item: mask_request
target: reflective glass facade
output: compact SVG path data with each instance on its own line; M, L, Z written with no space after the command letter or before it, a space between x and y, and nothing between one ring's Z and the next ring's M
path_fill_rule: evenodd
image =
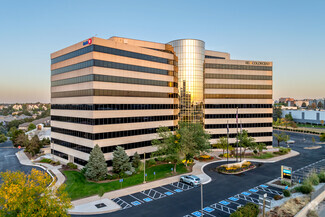
M170 42L169 44L173 46L175 52L178 59L178 70L179 104L179 120L181 121L196 122L203 123L204 115L204 71L205 49L205 44L202 40L188 39L182 39Z

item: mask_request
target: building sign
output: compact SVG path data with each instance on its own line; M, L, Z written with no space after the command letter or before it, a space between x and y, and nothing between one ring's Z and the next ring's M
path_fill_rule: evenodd
M271 65L271 63L269 62L263 62L251 61L247 61L244 63L251 65Z
M291 181L292 175L292 169L291 167L281 166L281 179L286 179L290 181Z
M88 39L87 41L83 42L83 46L87 45L92 43L92 39Z

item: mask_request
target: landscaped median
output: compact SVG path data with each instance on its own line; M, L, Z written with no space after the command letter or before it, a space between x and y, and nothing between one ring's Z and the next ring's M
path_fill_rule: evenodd
M76 170L65 170L63 172L66 177L66 190L73 201L74 200L98 194L100 195L104 192L107 192L120 189L126 187L142 184L144 180L144 173L145 172L141 171L131 176L124 178L121 184L120 179L97 182L88 181L82 173ZM177 164L177 173L173 173L172 169L174 165L172 164L161 164L159 165L153 166L146 169L146 181L152 181L177 175L183 174L189 172L184 164Z

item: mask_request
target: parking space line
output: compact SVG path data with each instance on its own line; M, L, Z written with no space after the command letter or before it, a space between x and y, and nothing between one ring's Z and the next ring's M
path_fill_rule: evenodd
M255 188L260 189L266 192L268 192L273 194L282 195L282 192L276 191L277 190L272 190L267 188L259 187L259 186Z
M141 193L147 196L152 198L153 199L159 199L164 197L167 196L153 189L148 189L148 190L142 191ZM154 193L152 197L150 194L152 192ZM158 194L158 198L154 197L157 195L155 194ZM147 191L149 192L147 193L146 191Z
M141 200L137 198L131 194L128 196L130 196L137 200L141 203L143 203L142 200Z
M254 202L252 203L258 204L259 203L258 199L243 195L239 194L238 194L233 197L237 197L237 198L245 200L249 202Z
M221 205L220 203L216 203L209 206L211 207L226 213L228 214L232 214L231 213L236 211L235 209L228 207L224 205Z
M172 183L169 185L173 185L173 186L184 190L188 190L193 188L193 187L184 183L178 182L174 182L176 183Z
M120 198L115 198L111 200L113 201L122 207L122 209L126 209L132 207L132 205L131 205Z
M174 191L165 187L161 186L160 187L162 188L169 191L174 192Z

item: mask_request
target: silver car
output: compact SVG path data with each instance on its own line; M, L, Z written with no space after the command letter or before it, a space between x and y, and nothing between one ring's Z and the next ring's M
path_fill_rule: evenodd
M201 184L200 178L194 175L185 175L180 177L180 182L183 182L188 184L192 186L196 186Z

